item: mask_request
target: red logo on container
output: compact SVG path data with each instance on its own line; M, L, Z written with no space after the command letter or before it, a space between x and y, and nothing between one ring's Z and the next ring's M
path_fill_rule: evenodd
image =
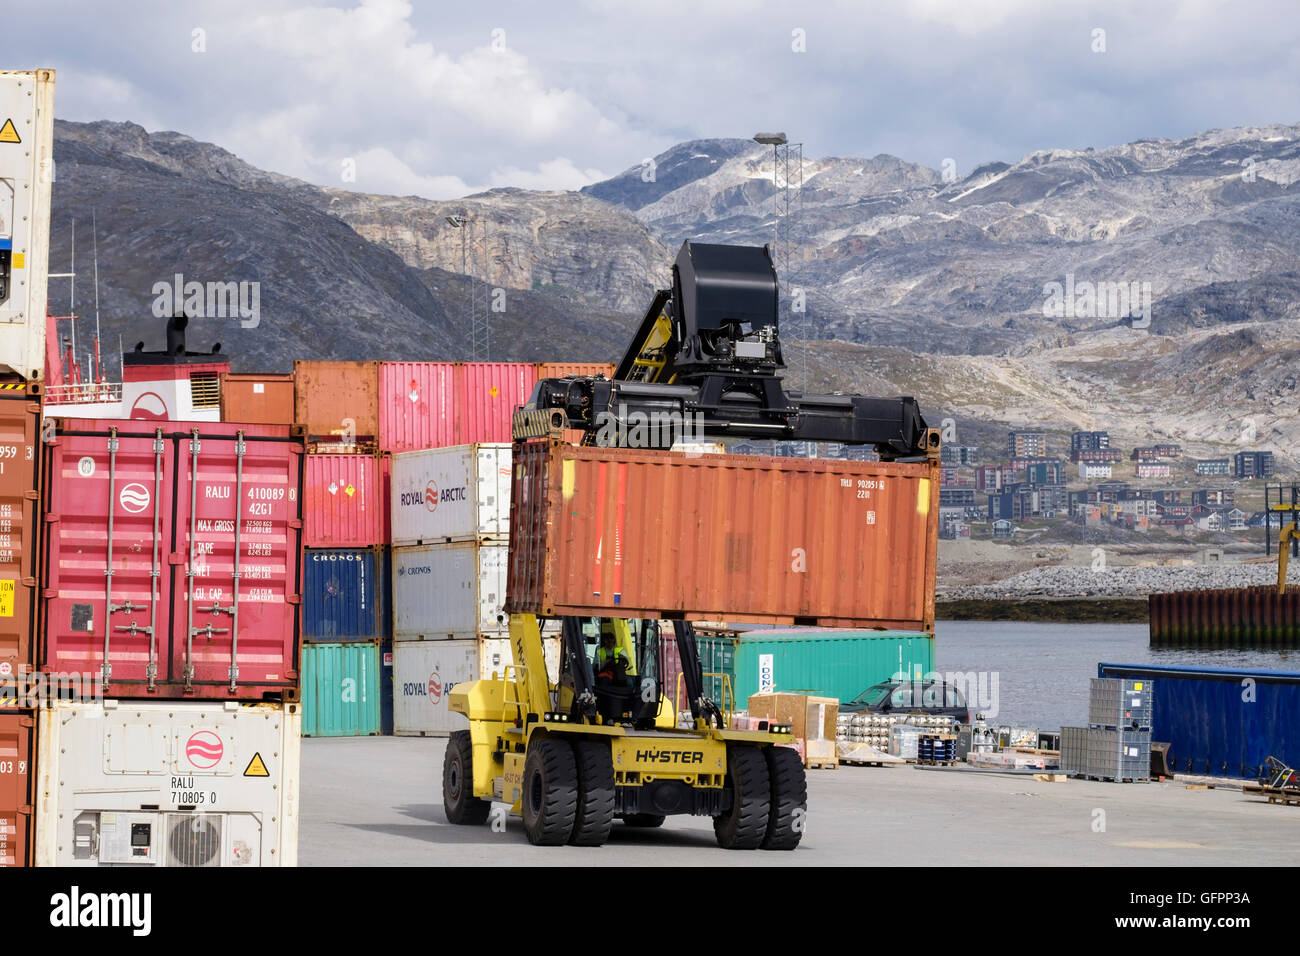
M132 407L130 415L130 419L163 420L170 418L164 398L154 392L145 392L136 399Z
M211 769L219 763L224 753L224 746L219 736L211 731L205 730L194 733L187 741L185 751L187 757L192 765L200 769Z
M429 698L433 703L437 703L440 699L442 692L442 683L438 672L434 670L429 679L427 689Z
M439 492L438 487L434 481L430 480L426 486L425 495L425 501L426 509L430 512L436 512L439 501Z

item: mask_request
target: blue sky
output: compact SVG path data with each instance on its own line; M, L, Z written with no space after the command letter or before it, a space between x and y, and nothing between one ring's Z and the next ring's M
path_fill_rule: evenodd
M314 182L366 191L450 198L488 187L575 188L625 169L683 139L749 136L759 130L782 129L811 156L892 154L936 168L952 156L961 175L989 160L1013 161L1036 149L1102 147L1142 138L1180 138L1209 128L1300 122L1300 21L1294 3L1027 0L760 2L733 0L426 2L419 0L231 0L187 2L50 0L11 7L0 43L4 68L54 67L59 73L55 112L62 118L126 120L215 142L257 166Z

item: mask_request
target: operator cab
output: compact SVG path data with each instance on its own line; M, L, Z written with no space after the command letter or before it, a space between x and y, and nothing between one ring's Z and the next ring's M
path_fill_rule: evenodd
M578 719L586 715L606 724L630 724L641 729L653 726L660 710L662 661L657 621L631 621L614 618L564 618L558 707Z

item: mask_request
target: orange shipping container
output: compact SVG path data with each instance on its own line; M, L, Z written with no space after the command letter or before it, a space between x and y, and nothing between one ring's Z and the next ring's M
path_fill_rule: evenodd
M592 363L537 363L537 378L563 378L570 375L585 376L598 376L602 375L608 378L612 378L615 368L614 364Z
M360 452L376 448L379 432L378 391L378 362L309 361L298 359L295 363L295 421L305 426L309 444L322 451L345 450L349 444L355 444Z
M0 715L0 867L29 866L31 853L32 799L30 785L32 775L34 720L32 711L8 711Z
M650 451L576 446L539 440L516 445L512 488L511 541L506 609L513 613L674 618L929 630L933 628L939 462L889 463L725 455L691 455Z
M223 373L221 377L221 418L222 422L277 425L290 425L294 423L295 403L295 380L292 374L266 375Z
M0 386L0 677L19 673L20 665L31 665L33 661L32 639L38 628L38 606L36 585L38 538L40 523L38 503L41 405L40 386L8 382Z

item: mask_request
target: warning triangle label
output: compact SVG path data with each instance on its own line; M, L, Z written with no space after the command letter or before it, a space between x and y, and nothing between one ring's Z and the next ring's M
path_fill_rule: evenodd
M21 143L20 138L11 118L5 121L3 127L0 127L0 142L11 143Z
M247 768L246 768L242 776L249 777L269 777L269 773L259 753L255 753Z

